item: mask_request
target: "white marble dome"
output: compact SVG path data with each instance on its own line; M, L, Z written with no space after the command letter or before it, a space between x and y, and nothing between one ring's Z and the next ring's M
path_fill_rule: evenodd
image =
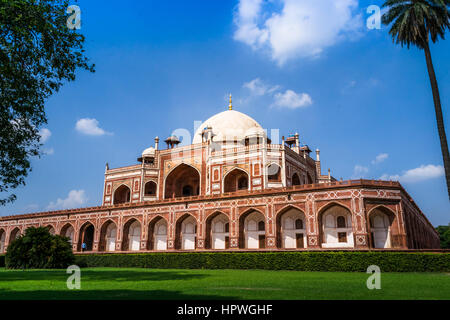
M247 115L235 110L227 110L213 116L200 125L193 138L193 144L202 143L202 131L209 126L212 130L213 136L213 141L218 142L233 142L234 140L241 141L247 137L256 133L263 135L265 130L259 125L259 123Z
M150 147L146 149L142 152L142 157L154 157L155 155L155 148L151 147Z

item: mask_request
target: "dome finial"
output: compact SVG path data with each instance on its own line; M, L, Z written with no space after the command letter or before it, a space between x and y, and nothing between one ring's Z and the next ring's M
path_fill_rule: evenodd
M230 92L229 101L229 110L232 110L232 95Z

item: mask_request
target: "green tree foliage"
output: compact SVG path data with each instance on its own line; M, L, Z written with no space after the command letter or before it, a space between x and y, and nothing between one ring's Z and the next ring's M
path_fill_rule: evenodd
M94 72L94 66L89 64L84 54L84 37L75 30L70 30L66 23L69 15L66 11L69 1L45 0L0 0L0 196L0 205L13 201L17 198L11 191L21 185L25 185L25 178L31 169L30 162L31 157L40 155L40 139L39 130L47 121L44 105L47 99L54 93L58 91L65 81L75 81L75 71L79 68Z
M392 25L389 33L392 37L395 43L408 48L412 45L424 50L429 77L433 96L436 119L444 165L449 198L450 200L450 157L444 124L439 90L430 50L430 41L435 44L440 38L444 40L446 31L450 28L450 0L388 0L382 6L389 9L382 17L382 22L386 25Z
M450 226L439 226L436 228L440 236L440 244L442 249L450 249Z
M44 227L30 227L25 232L25 234L16 239L8 246L5 261L6 267L12 269L45 269L66 268L74 262L74 255L68 238L57 235L50 234L48 229Z

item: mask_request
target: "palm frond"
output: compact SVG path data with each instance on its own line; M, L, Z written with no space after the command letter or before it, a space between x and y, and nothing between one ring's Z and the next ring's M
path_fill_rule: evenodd
M391 26L389 33L392 37L394 42L403 46L406 45L408 48L413 45L423 48L429 40L436 42L439 38L444 39L446 31L450 28L450 0L386 0L383 5L384 8L388 8L388 10L382 17L382 23Z

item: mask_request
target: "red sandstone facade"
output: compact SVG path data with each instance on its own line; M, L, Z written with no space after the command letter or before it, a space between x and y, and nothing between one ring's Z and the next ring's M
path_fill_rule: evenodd
M70 237L75 252L82 251L83 242L89 252L203 250L267 249L273 250L344 249L439 249L439 236L429 221L398 182L368 180L336 181L330 174L322 176L319 150L315 160L311 158L309 147L300 145L298 134L283 140L281 145L273 144L254 120L234 110L230 110L212 117L199 128L191 146L177 147L177 137L167 138L168 150L158 150L159 138L155 139L155 147L146 149L138 160L140 164L114 169L106 167L103 200L103 205L98 207L11 216L0 218L0 253L5 251L10 242L31 226L48 226L52 232ZM231 132L227 128L238 128Z

